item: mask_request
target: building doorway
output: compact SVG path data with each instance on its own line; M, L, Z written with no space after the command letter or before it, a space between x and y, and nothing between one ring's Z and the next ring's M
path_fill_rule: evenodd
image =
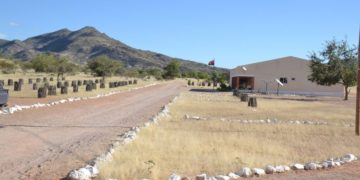
M254 90L254 79L255 79L254 77L246 76L239 76L235 77L232 77L232 87L233 89L248 90Z

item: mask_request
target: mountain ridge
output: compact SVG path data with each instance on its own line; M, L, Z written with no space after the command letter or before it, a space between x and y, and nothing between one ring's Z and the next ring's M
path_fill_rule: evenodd
M56 31L42 34L28 38L22 41L18 40L9 41L0 39L0 53L6 56L20 60L26 61L31 59L42 53L50 53L59 56L65 56L74 62L81 64L85 64L89 60L98 56L105 55L111 58L122 62L126 67L139 68L150 68L154 67L161 68L165 67L170 61L175 59L181 61L181 69L184 71L201 71L210 72L215 69L223 71L228 71L224 68L214 68L210 67L205 64L199 63L194 61L175 58L159 53L147 50L138 49L134 48L99 31L95 28L90 26L86 26L78 30L72 31L66 28L60 29Z

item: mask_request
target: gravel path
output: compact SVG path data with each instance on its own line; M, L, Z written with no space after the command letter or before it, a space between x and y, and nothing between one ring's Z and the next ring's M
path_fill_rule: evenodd
M182 91L187 90L185 86L178 83L167 83L136 90L98 99L80 101L49 107L32 110L26 110L10 115L0 116L0 179L58 179L62 178L71 170L82 166L86 163L106 150L110 143L119 135L133 126L138 125L147 121L160 110L162 106L168 103L171 99Z

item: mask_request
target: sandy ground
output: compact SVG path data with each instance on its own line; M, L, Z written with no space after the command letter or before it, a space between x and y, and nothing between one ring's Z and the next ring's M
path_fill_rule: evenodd
M180 92L187 89L184 84L176 83L162 84L98 99L62 104L56 106L36 109L37 110L26 110L10 115L0 116L0 179L58 179L62 178L72 169L81 167L106 150L110 143L119 135L133 126L138 125L147 121L160 110L162 106L169 102L169 101Z

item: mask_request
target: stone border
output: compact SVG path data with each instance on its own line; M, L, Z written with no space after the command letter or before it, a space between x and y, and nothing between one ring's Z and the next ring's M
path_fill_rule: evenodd
M289 171L308 170L317 170L334 168L353 161L360 160L360 156L356 156L352 154L347 154L341 157L333 158L317 162L311 162L303 164L299 163L294 163L290 165L267 165L263 168L252 168L244 167L236 172L230 172L226 175L209 176L206 174L200 174L195 177L196 180L223 180L238 179L241 177L247 178L248 177L257 177L269 174L284 173ZM101 163L106 163L111 162L113 153L123 146L133 141L136 137L138 132L142 129L158 123L159 120L163 117L169 116L169 106L176 102L178 96L177 96L161 109L161 111L142 126L137 127L133 127L128 131L123 134L112 144L111 144L109 149L84 167L75 170L71 170L67 175L67 179L80 180L89 180L98 176L99 172L97 165ZM238 122L246 124L259 123L269 124L271 123L275 124L282 121L266 119L268 120L238 120ZM320 122L317 123L312 121L283 121L288 124L297 124L320 125L328 125L328 123ZM182 177L174 173L169 176L168 180L173 180L190 179L187 177ZM201 120L206 120L206 118L202 118L198 116L193 116L185 115L184 119ZM116 179L109 178L109 179L114 180ZM222 119L220 120L224 121L226 120Z
M196 180L223 180L238 179L241 177L245 178L250 177L256 177L263 176L267 174L284 173L289 171L308 170L317 170L333 168L340 166L346 163L349 163L353 161L360 160L360 156L356 157L355 155L351 154L347 154L337 158L332 158L325 160L321 162L311 162L303 164L297 163L291 164L290 166L284 165L278 165L274 166L272 165L268 165L263 168L251 168L245 167L236 172L231 172L227 175L207 176L207 174L200 174L195 177ZM175 180L188 179L190 178L180 176L174 173L169 176L169 180Z
M99 172L97 165L101 163L107 163L111 161L112 161L113 157L112 156L114 152L118 150L125 145L133 141L136 137L140 130L148 127L152 125L152 124L156 124L164 117L169 116L169 109L168 107L175 102L176 102L178 96L175 96L167 105L163 106L163 107L160 112L159 112L147 122L144 125L130 128L130 130L124 133L118 138L117 138L115 142L111 144L108 150L93 160L90 163L83 167L75 170L71 170L68 174L66 178L68 179L77 180L89 180L98 176Z
M121 93L131 91L148 87L153 86L159 84L157 83L153 83L144 86L131 88L127 90L109 91L111 92L95 95L97 96L81 97L71 97L64 99L59 100L50 102L48 103L37 103L30 105L15 105L11 107L7 107L0 110L0 115L12 114L18 111L20 111L28 109L34 109L45 107L50 107L56 105L61 104L78 101L83 100L93 99L97 99L103 97L105 97Z
M275 119L271 120L272 119L265 119L267 120L262 119L258 120L227 120L223 118L220 118L221 121L234 122L240 123L243 124L282 124L301 125L326 125L339 126L343 125L345 127L355 127L355 124L353 123L341 123L343 124L330 123L322 121L301 120L289 120L283 121ZM186 114L185 116L184 114L184 119L191 120L208 120L208 118L197 116L190 116Z

